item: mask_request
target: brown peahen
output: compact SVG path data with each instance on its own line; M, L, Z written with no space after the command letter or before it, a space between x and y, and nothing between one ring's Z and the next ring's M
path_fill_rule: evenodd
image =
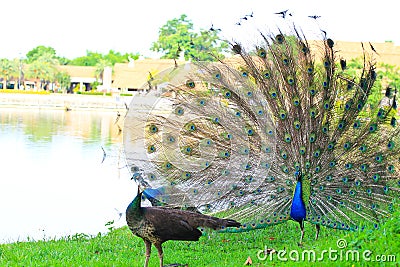
M227 227L240 227L240 223L233 220L225 219L221 219L201 214L196 212L160 207L141 207L142 193L138 190L138 194L129 205L126 210L126 220L129 227L133 234L141 237L144 241L146 250L145 255L146 257L144 266L147 267L151 251L152 244L157 248L160 261L160 267L163 267L163 255L162 244L169 240L175 240L198 241L203 233L197 228L201 227L210 228L215 230L219 229L223 229Z
M152 82L169 91L160 98L147 96L150 112L132 112L138 103L135 99L125 122L124 139L125 152L128 164L138 164L147 175L139 181L144 187L156 188L158 193L153 196L165 205L196 207L201 211L213 213L223 211L225 215L242 223L241 230L251 230L292 220L299 222L301 229L300 244L304 234L304 220L316 224L317 238L320 226L346 230L357 230L366 227L377 228L381 219L389 216L395 207L393 202L399 197L400 177L400 147L396 97L397 91L389 88L378 106L370 104L369 97L378 77L372 53L364 50L362 66L358 69L348 69L344 59L339 60L334 41L323 35L322 40L310 42L294 26L289 33L266 34L260 33L262 41L249 48L238 42L229 42L234 56L213 63L195 62L161 74Z

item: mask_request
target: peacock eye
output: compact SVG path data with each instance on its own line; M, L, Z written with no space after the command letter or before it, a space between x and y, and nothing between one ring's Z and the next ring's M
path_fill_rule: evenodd
M147 148L148 153L153 153L157 150L156 149L154 145L152 145L148 146L148 150Z
M298 120L297 119L294 123L295 130L296 128L297 130L300 129L301 125L300 121Z
M276 35L276 38L275 38L278 43L281 44L284 42L284 36L281 34Z
M279 116L281 120L285 120L287 116L287 115L286 111L282 110L281 109Z
M261 48L259 49L258 50L258 56L262 58L266 58L266 54L267 56L265 49Z
M300 105L300 101L299 97L295 96L293 99L293 102L294 106L299 106Z
M149 128L150 133L157 133L158 131L158 127L155 125L150 125Z
M262 77L269 79L270 77L270 73L267 71L263 71L262 73Z
M180 107L177 107L175 110L175 114L179 115L180 116L184 114L184 109Z
M394 147L394 142L392 141L390 141L387 146L388 148L388 149L392 150Z
M380 109L379 110L377 114L377 117L380 118L384 118L384 114L385 114L384 110L382 108Z
M229 91L226 91L224 94L225 98L230 98L232 95L233 94Z
M352 82L348 82L347 85L347 90L351 90L353 88L354 84Z
M294 78L290 76L287 78L287 80L289 84L289 85L293 85L295 82Z
M195 86L195 82L191 80L187 80L189 81L186 81L186 86L189 88L194 88Z
M372 124L371 126L370 124L369 131L370 133L374 133L377 129L377 125L376 124Z

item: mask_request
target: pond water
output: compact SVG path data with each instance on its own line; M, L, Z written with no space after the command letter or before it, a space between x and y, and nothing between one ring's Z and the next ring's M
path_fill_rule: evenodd
M123 155L122 135L117 127L120 122L116 123L117 111L102 112L88 111L77 111L21 109L0 109L0 243L30 240L38 240L55 238L82 233L90 235L107 232L106 222L114 221L114 226L118 227L126 224L123 212L136 193L136 186L130 179ZM107 155L103 162L103 147Z

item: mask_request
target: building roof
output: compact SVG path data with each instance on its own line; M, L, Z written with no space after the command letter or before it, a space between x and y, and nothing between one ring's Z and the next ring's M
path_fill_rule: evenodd
M373 52L371 48L369 43L363 43L364 48L366 53L370 53L375 59L376 63L383 63L391 65L395 65L400 66L400 46L395 46L393 42L375 43L370 42L372 46L373 46L377 53ZM344 59L348 60L363 56L363 50L361 42L355 42L335 41L334 47L334 51L337 51L337 56ZM321 46L320 42L321 41L309 41L311 46Z
M146 85L151 73L152 76L156 75L161 72L175 66L175 63L173 59L143 59L128 63L115 63L113 70L113 79L112 88L127 88L136 89L143 88L144 85ZM178 65L184 63L178 61Z
M383 63L391 65L395 65L400 66L400 46L395 46L393 42L387 42L383 43L370 43L378 53L373 55L378 63L382 62ZM363 52L361 42L349 42L337 41L337 49L341 55L345 58L349 58L349 59L357 57L362 56ZM363 43L364 47L366 51L373 53L370 47L369 43Z

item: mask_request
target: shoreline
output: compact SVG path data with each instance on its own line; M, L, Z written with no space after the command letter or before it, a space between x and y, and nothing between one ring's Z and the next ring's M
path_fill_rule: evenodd
M110 110L114 111L119 110L126 110L126 106L129 106L134 96L118 96L120 95L112 96L87 95L71 94L52 94L46 95L26 94L0 93L0 108L10 108L33 109L65 110L67 111L76 110L96 110L94 111L103 110L105 111Z

